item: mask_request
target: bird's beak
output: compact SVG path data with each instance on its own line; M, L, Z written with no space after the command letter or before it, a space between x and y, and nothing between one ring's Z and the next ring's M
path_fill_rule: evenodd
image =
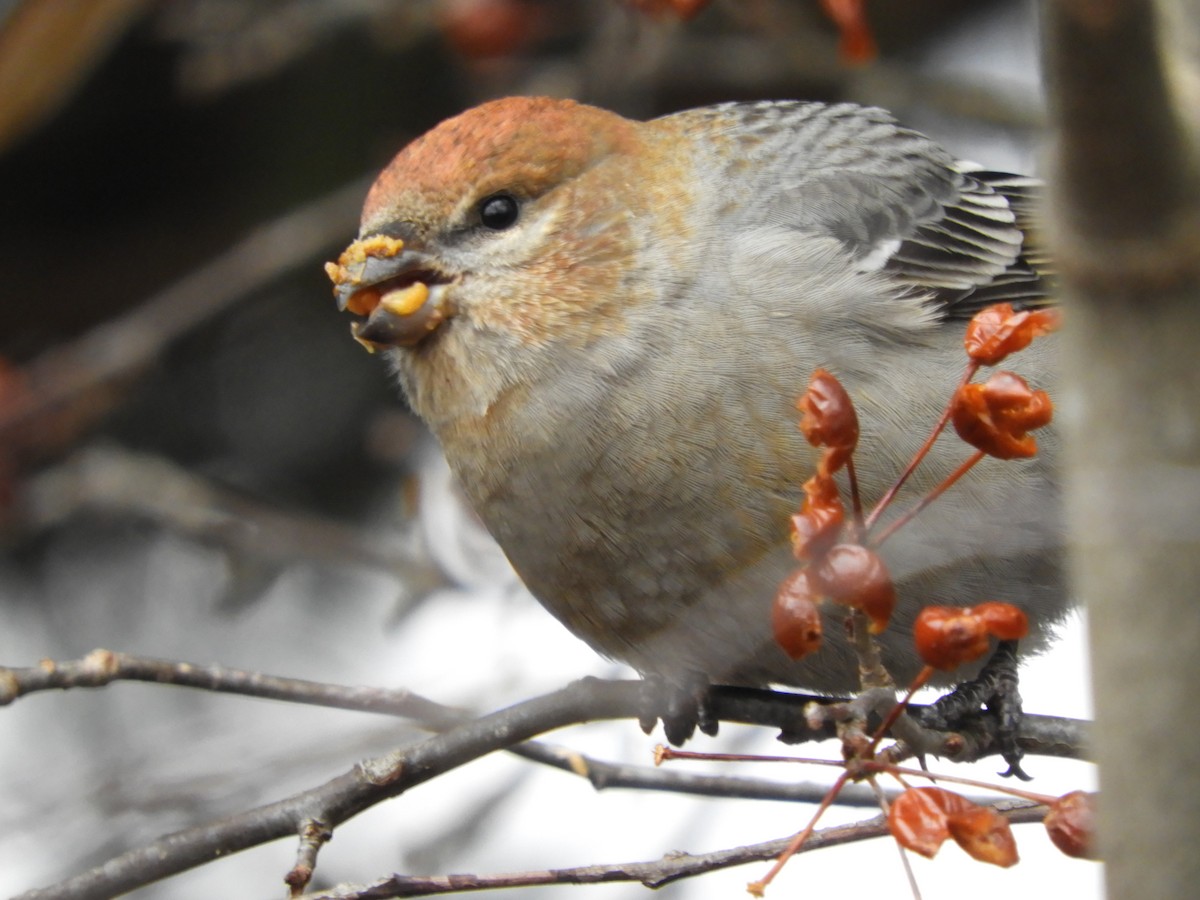
M353 337L371 352L387 347L404 347L416 345L434 331L453 312L447 291L449 279L440 273L430 256L405 245L401 239L378 235L358 239L350 245L335 262L326 263L325 270L333 283L339 309L365 318L353 323L351 328Z

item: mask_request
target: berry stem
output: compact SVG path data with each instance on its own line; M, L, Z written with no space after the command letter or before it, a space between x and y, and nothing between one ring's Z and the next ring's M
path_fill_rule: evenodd
M866 533L867 524L864 519L864 514L860 490L853 455L846 460L846 470L852 505L852 513L854 536L854 540L860 543Z
M995 792L1042 805L1052 805L1060 798L1053 796L1027 791L1007 785L995 784L975 779L902 767L889 764L883 771L897 779L902 784L908 786L901 776L905 775L927 779L939 783L952 783L983 790Z
M820 818L838 795L850 777L849 771L843 771L831 787L804 829L795 836L788 846L776 859L772 867L762 879L747 885L748 892L755 897L762 897L765 889L792 856L802 848L814 830Z
M979 362L969 362L959 383L951 394L951 398L927 439L914 455L906 468L871 511L866 520L865 526L868 530L875 523L928 453L948 422L953 410L953 399L960 388L972 379L979 368Z
M875 549L882 545L894 532L908 523L933 502L955 483L986 455L982 450L978 450L969 457L939 485L932 490L911 509L892 522L870 541L870 546Z

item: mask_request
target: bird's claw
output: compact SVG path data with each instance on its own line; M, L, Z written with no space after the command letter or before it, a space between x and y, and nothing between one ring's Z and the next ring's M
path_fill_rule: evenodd
M983 709L994 718L996 725L996 741L1000 754L1009 766L1001 777L1016 777L1023 781L1033 780L1020 765L1025 752L1019 747L1017 739L1023 715L1022 700L1019 691L1017 641L1001 641L992 656L976 678L959 685L950 693L936 701L921 716L923 726L943 731L955 730L963 721L980 714Z
M713 712L709 699L710 685L706 678L697 674L690 677L682 683L667 680L660 675L647 675L644 679L639 723L645 733L650 733L661 718L667 742L674 746L680 746L693 736L697 729L703 734L714 736L718 731L718 721Z

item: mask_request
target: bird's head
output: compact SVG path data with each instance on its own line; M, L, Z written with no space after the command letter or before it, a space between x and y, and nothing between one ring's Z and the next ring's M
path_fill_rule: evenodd
M371 350L389 347L422 348L453 328L498 333L515 342L534 345L566 336L583 342L600 330L618 327L616 299L632 264L630 208L622 183L636 175L640 126L615 114L566 100L516 97L490 102L446 121L403 149L377 179L366 199L359 236L328 269L340 307L362 318L354 323L353 335Z

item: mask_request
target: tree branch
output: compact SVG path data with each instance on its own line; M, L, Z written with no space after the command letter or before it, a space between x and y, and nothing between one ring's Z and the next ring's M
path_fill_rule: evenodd
M584 679L561 690L472 720L463 720L463 713L408 692L338 686L224 668L154 660L97 650L80 660L57 663L48 660L36 667L0 669L0 705L40 690L103 686L118 680L146 681L417 718L424 726L445 729L438 735L360 763L351 770L313 789L211 823L173 833L50 887L25 893L18 900L107 898L267 841L304 833L316 823L327 832L362 811L487 753L521 745L530 757L547 757L524 744L537 735L568 725L600 720L638 717L645 705L642 682ZM743 688L715 687L711 695L712 709L720 720L781 727L791 740L818 740L834 736L830 724L807 730L804 709L818 698ZM1041 717L1026 717L1035 744L1051 747L1070 730L1070 720L1037 721ZM684 790L699 780L675 773L653 779L659 789ZM314 857L321 841L311 841L296 865L301 868ZM564 767L578 774L586 774L586 765L570 759ZM745 787L725 778L719 789ZM766 793L761 783L749 789Z
M1164 58L1161 14L1171 7L1146 0L1056 0L1045 4L1047 73L1055 126L1052 220L1067 326L1063 331L1065 496L1074 590L1087 605L1096 712L1096 749L1101 787L1097 825L1109 899L1124 900L1192 896L1200 879L1200 816L1200 744L1192 738L1194 686L1200 678L1200 609L1195 600L1200 574L1200 369L1196 359L1200 329L1200 165L1191 135L1200 133L1195 106L1171 95L1167 74L1172 65L1200 72L1196 57ZM1194 54L1199 27L1195 0L1180 0L1175 40Z
M483 755L565 725L633 716L641 697L637 682L606 682L586 678L563 689L456 726L430 738L360 762L350 770L310 790L205 825L176 832L114 858L101 865L49 887L20 894L19 900L96 900L107 898L259 844L297 834L308 820L318 820L331 829L372 806Z
M0 668L0 706L7 705L24 695L43 691L103 687L118 681L149 682L358 711L382 713L414 719L432 727L460 723L467 714L403 689L387 689L340 685L270 675L217 665L202 665L135 656L97 648L81 659L65 661L44 660L36 666L24 668Z
M7 705L24 695L40 691L103 686L122 680L150 682L321 706L406 717L433 731L463 723L469 712L446 706L406 690L340 685L268 675L216 665L207 666L129 655L98 648L79 660L61 661L44 660L32 668L0 668L0 706ZM729 686L716 686L711 689L711 707L719 720L781 729L783 739L790 744L836 737L832 721L811 722L805 711L809 704L843 702L838 698ZM1065 717L1026 715L1018 738L1022 747L1034 755L1086 759L1088 722ZM973 761L988 755L991 729L987 719L982 717L974 732L963 735L968 748L955 761ZM570 760L552 759L553 754L529 755L564 770L574 770ZM641 681L622 681L613 683L641 691ZM636 718L640 709L630 705L623 717ZM923 707L914 704L911 708L918 713Z
M310 819L302 823L299 836L300 840L295 864L284 877L284 882L288 885L290 897L298 897L308 885L313 875L319 850L332 838L332 829L322 821Z
M222 486L160 456L135 452L115 445L94 443L44 471L28 476L19 492L17 508L23 527L38 531L62 524L84 509L142 517L207 545L221 547L228 553L278 567L299 560L346 566L360 565L401 576L411 591L444 583L424 551L401 531L362 528L303 511L285 511Z
M368 884L348 885L303 895L296 900L375 900L505 888L563 884L589 884L611 882L636 882L650 888L659 888L678 880L740 865L775 859L793 839L789 836L756 844L704 854L672 853L656 861L583 866L562 869L483 875L470 874L433 876L410 876L395 874ZM813 833L798 853L890 836L883 815L868 820L824 829ZM1046 814L1046 807L1021 801L1003 801L995 805L1013 824L1040 822Z
M31 420L147 365L172 341L245 296L326 249L342 235L354 230L362 198L371 180L364 177L263 224L214 259L120 317L112 319L71 342L45 351L24 370L30 389L0 413L0 439L6 439Z

